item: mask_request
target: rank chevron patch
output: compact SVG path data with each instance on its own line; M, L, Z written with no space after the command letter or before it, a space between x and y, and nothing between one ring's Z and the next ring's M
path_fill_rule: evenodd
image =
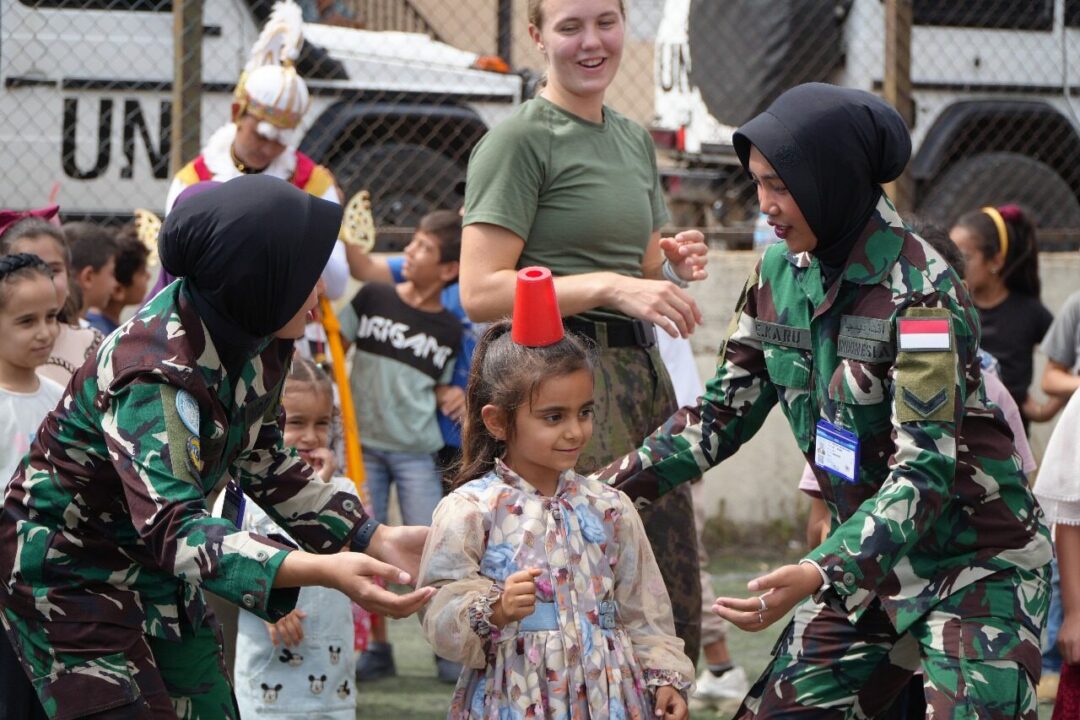
M948 390L942 389L927 400L920 399L910 388L904 387L902 390L904 400L909 407L925 417L928 417L945 404L948 400Z

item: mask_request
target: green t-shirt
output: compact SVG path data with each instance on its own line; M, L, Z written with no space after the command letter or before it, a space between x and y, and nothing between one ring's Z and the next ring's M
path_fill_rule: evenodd
M548 267L556 277L599 271L610 271L633 277L642 277L641 262L651 234L669 219L660 187L654 145L645 129L605 106L603 123L591 123L560 108L542 97L525 102L512 116L491 130L473 150L468 167L464 224L487 223L504 227L526 240L518 267L537 265ZM595 319L610 318L613 311L587 313Z

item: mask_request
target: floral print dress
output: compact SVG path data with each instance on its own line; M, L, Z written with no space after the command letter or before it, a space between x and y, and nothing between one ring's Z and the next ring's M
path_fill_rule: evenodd
M455 490L438 505L424 553L418 584L440 588L423 613L424 632L438 655L462 662L466 666L453 695L448 717L453 720L513 720L526 718L640 720L653 717L652 692L660 685L672 685L685 692L692 684L693 668L675 634L669 599L639 517L630 500L619 491L568 471L561 475L556 494L545 497L498 460L494 471ZM493 606L508 575L526 568L540 568L535 615L499 629L490 623Z

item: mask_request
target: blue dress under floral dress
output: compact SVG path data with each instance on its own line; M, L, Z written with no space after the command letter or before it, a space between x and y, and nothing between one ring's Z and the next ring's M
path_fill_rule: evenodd
M640 519L630 500L618 490L568 471L561 475L556 494L545 497L499 460L494 471L453 491L437 508L423 558L418 585L440 588L423 612L423 630L438 655L462 662L466 666L455 690L448 715L451 720L514 720L527 718L641 720L653 717L652 692L660 685L672 685L684 692L692 685L693 667L675 634L669 599ZM525 568L539 568L536 611L529 617L499 629L489 623L494 604L508 575Z

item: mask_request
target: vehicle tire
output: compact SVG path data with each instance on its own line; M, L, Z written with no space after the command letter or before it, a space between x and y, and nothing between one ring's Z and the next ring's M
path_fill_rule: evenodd
M919 213L947 228L966 212L990 205L997 206L1012 203L1031 213L1039 228L1080 228L1080 203L1070 187L1051 167L1029 156L1006 152L996 152L976 155L962 159L951 166L935 181L919 205Z
M457 209L463 202L462 188L466 170L441 153L423 146L400 143L387 143L379 145L354 147L330 163L330 168L348 200L359 190L367 189L371 195L373 216L377 227L393 226L414 227L423 215L435 209Z

